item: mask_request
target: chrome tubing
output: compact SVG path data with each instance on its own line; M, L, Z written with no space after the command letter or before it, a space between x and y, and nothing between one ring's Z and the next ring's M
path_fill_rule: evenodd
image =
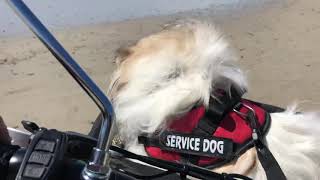
M24 22L30 29L57 59L69 73L77 82L96 104L102 112L103 116L102 126L101 127L98 140L97 147L93 149L92 154L92 158L83 171L83 179L107 179L109 172L108 164L109 154L108 156L109 149L112 139L111 135L113 127L113 123L115 120L115 116L113 108L111 103L104 93L100 89L94 82L77 63L63 47L33 13L26 5L22 0L7 0L8 3L15 12Z

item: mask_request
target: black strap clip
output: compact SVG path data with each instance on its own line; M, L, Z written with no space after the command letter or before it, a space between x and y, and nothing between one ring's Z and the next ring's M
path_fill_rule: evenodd
M240 103L235 107L239 107L237 106L241 105L249 110L248 111L246 114L239 111L234 108L233 111L240 115L244 118L248 120L250 124L250 126L252 130L252 138L255 143L256 147L260 147L261 143L263 142L263 138L259 129L256 114L253 108L248 105L244 103Z
M256 115L254 109L247 105L243 103L240 104L242 105L249 110L247 114L242 113L234 109L234 112L238 113L240 115L245 116L245 117L249 122L252 129L252 139L257 150L258 159L259 159L261 164L265 171L268 180L274 180L272 179L282 180L286 180L286 177L277 161L276 160L267 146L265 145L264 140L260 132L258 127L258 123Z

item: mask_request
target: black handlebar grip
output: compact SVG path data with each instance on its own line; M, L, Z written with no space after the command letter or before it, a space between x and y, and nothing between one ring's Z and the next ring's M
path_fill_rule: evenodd
M25 149L19 149L19 146L13 145L9 145L1 144L0 147L0 175L1 179L3 177L6 179L10 179L14 180L18 171L23 158L25 153Z

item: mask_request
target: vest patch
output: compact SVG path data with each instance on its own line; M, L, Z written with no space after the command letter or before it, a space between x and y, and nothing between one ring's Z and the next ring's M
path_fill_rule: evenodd
M231 140L224 138L210 137L193 135L182 133L167 131L163 131L160 136L160 142L161 148L165 150L177 152L190 154L203 156L214 157L222 157L227 158L233 151L233 143Z

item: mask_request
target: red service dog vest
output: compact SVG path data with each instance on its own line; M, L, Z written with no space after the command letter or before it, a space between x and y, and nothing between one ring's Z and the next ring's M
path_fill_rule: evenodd
M256 125L260 133L264 136L269 127L270 121L269 113L252 101L242 99L235 108L226 113L220 120L216 121L212 116L207 117L206 109L203 106L195 108L182 117L174 120L168 126L166 130L156 134L144 136L139 136L139 142L144 144L147 154L151 157L174 162L188 161L196 165L208 167L217 167L232 160L237 157L246 150L254 146L252 138L252 123L246 118L249 112L253 112L256 120Z

